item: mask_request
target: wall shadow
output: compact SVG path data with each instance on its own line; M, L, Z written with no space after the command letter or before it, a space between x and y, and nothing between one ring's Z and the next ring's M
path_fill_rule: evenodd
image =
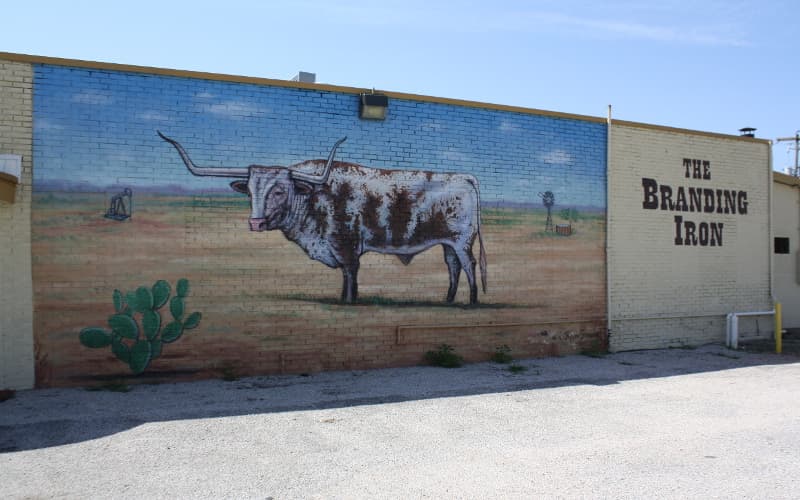
M564 357L520 360L515 362L525 370L514 374L504 365L489 362L473 364L457 369L430 367L396 368L362 371L252 377L233 381L211 380L195 382L131 386L129 392L91 391L84 389L44 389L18 392L15 397L0 404L0 454L77 443L119 433L145 423L338 408L408 402L422 400L584 385L604 386L632 380L651 379L742 368L800 363L799 353L779 355L728 350L720 345L709 345L694 349L677 349L634 351L604 355L576 355Z

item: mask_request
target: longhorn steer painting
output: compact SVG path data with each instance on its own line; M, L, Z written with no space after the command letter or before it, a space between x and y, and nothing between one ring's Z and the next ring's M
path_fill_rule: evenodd
M462 269L466 275L470 290L470 304L477 304L476 261L472 249L476 236L479 243L479 260L482 288L486 293L487 263L481 231L480 196L477 178L468 174L376 169L352 163L334 161L335 152L346 138L337 141L326 160L309 160L286 167L253 165L244 168L198 167L178 142L158 132L161 138L174 146L188 169L193 175L240 178L230 183L233 189L250 197L251 212L249 222L251 231L280 230L286 238L301 247L310 257L332 268L341 268L343 275L341 301L350 304L357 302L359 259L366 251L395 255L407 266L416 254L441 244L449 274L448 302L454 302Z
M607 328L607 122L594 119L410 96L391 99L391 115L384 122L364 121L357 116L358 97L348 91L232 77L195 78L183 73L154 73L33 63L33 99L30 161L30 278L33 287L32 322L36 385L42 387L105 385L109 382L174 382L210 378L370 369L419 364L425 351L446 343L468 361L484 360L500 345L507 345L520 358L603 349ZM203 311L201 326L171 345L135 377L124 349L89 348L79 340L83 328L106 325L111 310L137 323L126 343L159 347L154 283L163 280L173 284L184 278L192 284L189 311L171 297L161 310L161 330L195 310ZM134 215L123 222L104 217L112 197L128 188L134 194ZM537 193L555 192L553 223L569 221L570 237L545 229L548 213ZM581 216L557 221L558 210L567 207ZM491 293L480 293L489 259ZM140 369L146 361L146 349L134 360Z

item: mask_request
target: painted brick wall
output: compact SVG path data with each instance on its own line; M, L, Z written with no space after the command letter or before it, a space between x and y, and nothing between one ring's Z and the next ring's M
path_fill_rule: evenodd
M736 311L771 310L770 283L769 183L768 145L762 142L659 130L615 124L610 133L609 211L608 252L610 308L610 348L615 351L633 349L689 345L725 341L725 314ZM669 200L662 211L661 185L671 186L673 203L677 203L677 190L681 186L688 198L688 187L713 190L720 189L746 193L746 213L718 213L716 207L712 213L692 211L691 200L685 200L690 211L670 210ZM742 320L743 334L768 333L772 328L772 317ZM644 208L645 203L656 201L646 195L643 178L657 182L658 205L655 209ZM698 180L692 163L687 179L684 159L700 159ZM695 234L687 236L686 220L695 226ZM680 234L676 234L676 216L682 218ZM706 223L708 231L700 238L700 223ZM712 222L720 233L713 233Z
M31 141L32 129L32 69L29 64L0 61L0 154L22 155L22 177L17 189L15 203L11 204L0 201L0 388L23 389L32 387L34 381L33 358L31 259L30 222L32 149Z
M424 352L446 342L471 361L486 360L497 346L508 345L516 356L554 355L602 348L605 344L605 195L606 125L600 121L392 98L386 122L364 121L357 118L358 96L348 92L204 80L182 77L39 64L35 66L34 135L33 267L38 386L84 385L132 375L123 351L138 349L129 339L116 357L109 346L92 349L78 342L78 332L87 327L102 327L115 309L112 300L114 289L127 293L165 279L175 291L179 279L190 280L185 312L202 311L202 321L174 342L159 344L160 356L152 359L138 380L171 380L213 376L383 367L421 363ZM366 254L360 260L358 304L341 304L342 272L313 260L279 231L249 231L250 201L227 187L230 179L192 176L173 147L156 136L156 129L180 142L197 165L241 168L251 164L287 166L308 159L325 158L335 140L347 136L335 159L394 171L427 170L433 175L450 171L475 177L480 184L481 228L488 261L488 290L469 308L469 291L463 272L454 304L447 305L448 271L439 246L415 255L407 266L396 255ZM134 208L132 218L119 221L104 217L113 195L131 188ZM374 212L359 212L349 203L330 224L365 222ZM542 195L553 192L552 222L572 232L562 236L547 227ZM394 215L400 190L396 181L387 181L383 205ZM434 191L404 193L420 201ZM166 307L161 312L162 323L173 322ZM393 180L392 171L376 174Z

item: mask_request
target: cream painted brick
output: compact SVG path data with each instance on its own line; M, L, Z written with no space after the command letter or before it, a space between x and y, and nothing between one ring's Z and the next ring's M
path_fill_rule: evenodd
M0 388L25 389L34 387L33 309L32 296L30 221L32 165L32 68L29 64L0 61L0 102L2 109L0 116L0 153L22 155L22 177L16 193L16 203L0 202Z
M608 189L608 248L610 349L614 351L698 344L725 340L725 316L732 311L771 310L770 284L769 187L770 182L768 148L765 143L613 124L610 130ZM748 206L746 215L644 209L642 178L651 178L676 190L677 186L747 191ZM674 218L677 214L695 223L714 222L723 224L722 246L676 246ZM686 178L683 158L711 161L711 180ZM769 322L767 317L747 323L747 328L764 330Z

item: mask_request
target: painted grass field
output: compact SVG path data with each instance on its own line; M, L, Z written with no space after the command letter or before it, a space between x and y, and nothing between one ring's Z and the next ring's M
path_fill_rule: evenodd
M173 285L182 277L191 282L185 310L202 312L201 323L164 349L137 380L150 381L177 380L205 377L395 366L421 363L423 353L441 343L451 344L468 360L484 360L499 345L508 344L516 356L550 355L599 348L605 336L605 226L603 213L579 213L571 237L544 232L545 210L484 209L482 230L488 261L488 293L479 293L479 306L468 308L468 288L463 274L455 305L445 304L448 278L441 247L431 248L405 267L396 257L374 254L362 256L359 278L359 304L339 305L342 273L310 259L279 232L249 232L247 198L220 195L182 196L137 195L133 218L122 222L106 219L107 195L79 193L37 193L34 198L32 225L35 337L38 386L89 385L130 377L130 368L115 358L110 349L90 349L80 344L77 334L87 326L105 327L107 318L114 313L112 291L129 292L165 279ZM566 222L558 217L559 207L554 208L554 223Z

